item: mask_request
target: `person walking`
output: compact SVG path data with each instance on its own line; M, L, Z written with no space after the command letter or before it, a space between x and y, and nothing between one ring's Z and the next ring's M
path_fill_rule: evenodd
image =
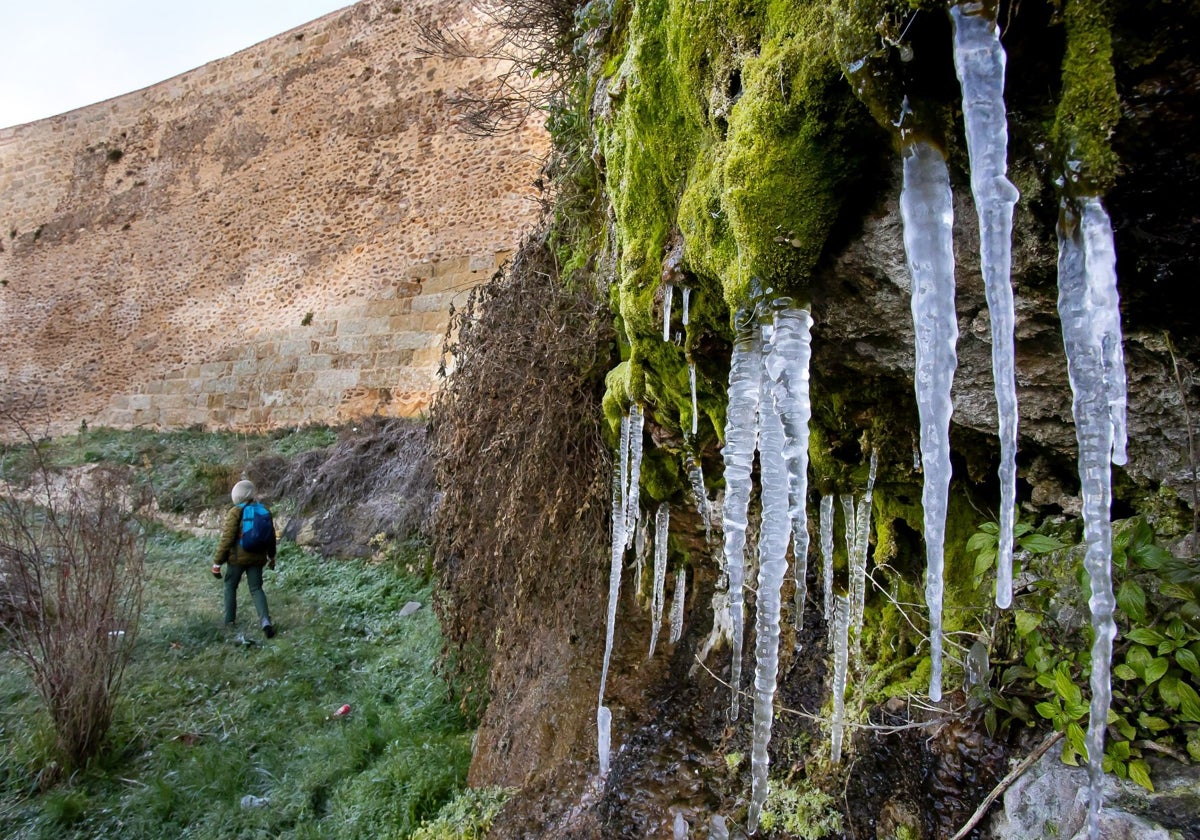
M255 488L252 482L241 479L232 489L231 496L234 506L227 512L211 570L215 577L222 578L221 565L227 565L224 575L224 619L226 627L232 627L236 620L237 608L237 590L242 577L246 577L250 594L260 620L261 628L268 639L274 637L275 629L271 620L266 597L262 587L264 567L275 569L276 535L265 508L255 501ZM250 530L248 526L256 516L266 515L267 534L260 550L248 550L243 547L243 532Z

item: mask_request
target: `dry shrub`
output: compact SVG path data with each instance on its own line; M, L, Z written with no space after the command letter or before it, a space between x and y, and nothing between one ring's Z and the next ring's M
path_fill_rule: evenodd
M246 470L264 499L286 498L293 501L301 518L312 516L314 532L323 553L352 556L369 554L371 540L381 534L388 538L405 538L424 527L433 499L433 473L426 446L425 423L411 419L368 417L342 429L336 444L328 448L307 452L290 462L281 458L259 459ZM288 538L296 537L289 525Z
M109 729L122 678L131 655L138 624L144 581L144 541L137 515L150 501L145 493L136 489L128 472L99 466L65 475L53 472L41 459L31 479L18 485L6 482L0 492L0 547L5 601L18 606L6 614L7 641L15 657L28 667L34 686L50 714L60 758L66 767L78 767L98 752Z
M440 614L460 675L491 667L506 647L519 647L532 636L531 622L550 605L564 622L592 614L607 534L607 491L610 459L601 437L601 398L612 345L611 317L594 288L565 288L543 238L535 237L524 245L510 265L472 293L464 309L453 314L447 351L454 368L433 407L430 444L440 495L433 532L434 561L440 584Z

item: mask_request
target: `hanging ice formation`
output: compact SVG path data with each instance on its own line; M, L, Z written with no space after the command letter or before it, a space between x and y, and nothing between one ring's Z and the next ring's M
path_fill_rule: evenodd
M744 640L743 595L745 564L744 554L749 502L752 486L752 471L757 440L757 418L760 396L762 340L754 320L753 310L738 313L738 328L731 359L725 443L722 449L726 487L723 509L724 559L729 585L729 612L732 629L731 679L732 691L730 718L736 720L738 716L741 679L741 660Z
M682 305L681 322L683 326L687 326L689 323L689 312L691 287L682 287Z
M856 510L853 495L849 494L841 494L840 499L843 513L844 531L844 541L846 548L848 566L849 588L847 597L850 608L847 616L848 626L852 629L854 581L857 573L854 567L855 554L853 550L856 540ZM833 641L834 625L830 624L828 629L830 641Z
M640 405L635 403L631 406L628 421L629 430L628 477L628 486L626 492L626 517L627 547L631 547L634 540L635 528L640 516L640 472L643 450L644 413Z
M1089 771L1089 838L1099 837L1099 812L1102 801L1105 728L1111 697L1111 652L1116 629L1113 617L1115 603L1111 578L1111 463L1125 462L1125 382L1111 225L1097 197L1081 199L1079 213L1064 200L1058 228L1058 305L1073 397L1072 410L1076 427L1086 549L1085 564L1091 589L1090 606L1093 630L1090 715L1086 739Z
M711 541L711 527L712 513L705 487L702 466L692 453L689 453L685 460L685 469L687 473L690 487L694 496L698 513L704 525L706 538L706 543Z
M733 642L731 718L737 719L740 684L740 663L743 640L742 590L744 583L744 547L754 454L757 447L762 484L756 624L753 737L751 753L752 792L748 819L751 832L756 826L767 792L768 751L777 678L782 585L787 569L787 549L797 522L803 523L807 543L805 506L808 432L809 413L808 376L811 315L791 307L790 299L763 300L761 310L740 313L731 367L724 455L726 492L723 516Z
M597 718L599 767L601 776L608 774L611 737L611 712L603 703L614 638L623 559L626 545L627 477L627 451L629 439L629 424L626 416L621 423L621 451L615 460L612 493L612 535L610 565L610 575L605 648L599 692Z
M848 659L850 602L846 595L837 593L834 600L832 631L834 654L833 699L833 713L831 731L831 761L835 764L840 762L843 738L844 718L844 699L847 679Z
M689 369L689 381L691 401L691 436L695 437L698 430L698 409L696 383L696 367L694 362L689 359L688 367Z
M765 358L769 380L773 383L777 407L784 429L783 455L787 471L788 493L788 515L791 525L793 543L795 595L794 600L794 622L797 630L803 627L803 613L807 596L807 559L809 544L807 511L809 424L811 417L811 406L809 398L809 371L811 356L811 316L806 310L788 307L776 310L772 350Z
M671 339L671 332L670 327L673 298L673 285L667 282L664 286L663 311L663 340L668 343Z
M930 625L931 670L929 696L935 703L941 699L942 652L942 606L945 522L951 469L949 457L949 425L952 407L950 393L957 362L956 345L958 332L954 302L954 262L952 244L952 198L945 158L939 150L920 139L905 146L903 157L903 186L900 199L906 254L912 281L911 306L915 330L916 360L914 377L920 424L921 457L924 476L922 498L927 559L925 593Z
M681 639L686 595L686 568L681 567L675 576L675 581L672 605L670 616L670 635L669 640L672 645L676 643Z
M1017 406L1014 352L1014 305L1011 281L1011 240L1013 208L1020 195L1006 176L1007 132L1006 111L1003 96L1006 60L995 15L995 7L984 3L960 3L949 7L954 31L954 60L961 87L972 190L979 220L982 273L991 324L993 378L998 412L998 432L1000 447L1000 525L997 563L996 604L1003 609L1011 605L1013 534L1016 493Z
M644 595L643 577L646 555L650 543L648 533L649 523L644 520L638 523L634 545L636 561L635 572L636 594L639 599Z
M648 657L653 656L656 646L663 615L665 599L665 584L667 568L667 545L669 529L669 505L665 502L660 504L657 510L655 520L654 559L654 570L651 611L652 615L651 636Z
M824 604L824 616L827 622L832 623L832 615L834 595L833 580L833 525L834 511L833 506L834 500L833 495L822 496L820 503L819 528L820 552L822 559L822 569Z
M866 563L868 550L874 487L877 470L877 454L873 450L870 459L868 480L865 492L854 509L853 524L853 542L849 541L851 532L849 522L847 526L847 548L850 556L851 580L851 590L850 594L851 610L850 622L851 634L854 638L857 652L859 648L865 604L866 576Z

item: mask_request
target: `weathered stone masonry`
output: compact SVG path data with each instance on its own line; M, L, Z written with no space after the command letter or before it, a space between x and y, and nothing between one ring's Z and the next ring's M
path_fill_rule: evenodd
M153 87L42 121L0 131L0 402L35 400L34 420L65 431L86 420L93 425L258 428L343 420L366 414L408 415L422 411L431 399L449 305L494 272L538 215L535 181L547 141L537 121L517 133L477 140L456 130L455 92L483 89L499 70L495 63L423 54L417 22L428 19L477 38L480 25L454 0L397 3L368 0Z

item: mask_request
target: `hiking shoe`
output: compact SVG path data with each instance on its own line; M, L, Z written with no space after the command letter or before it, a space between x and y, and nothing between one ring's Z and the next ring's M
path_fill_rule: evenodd
M265 636L269 639L275 637L276 631L269 619L264 619L262 622L262 629Z

